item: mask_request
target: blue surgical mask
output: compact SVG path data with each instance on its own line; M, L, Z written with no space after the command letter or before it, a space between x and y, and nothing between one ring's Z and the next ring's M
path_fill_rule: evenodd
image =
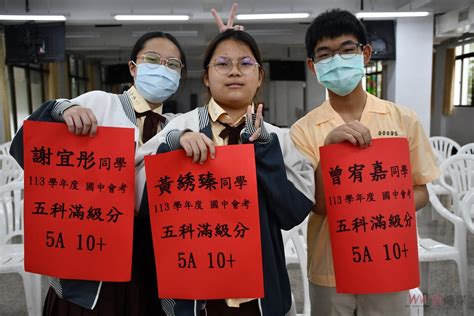
M348 59L343 59L339 54L335 54L329 62L325 63L320 63L322 62L315 63L316 72L318 81L329 90L341 96L347 95L355 89L363 77L364 75L364 58L362 54L358 54L353 57Z
M176 92L179 86L180 76L178 72L163 65L141 63L139 64L135 64L137 68L136 76L134 82L136 88L142 97L146 100L153 103L161 103L167 99Z

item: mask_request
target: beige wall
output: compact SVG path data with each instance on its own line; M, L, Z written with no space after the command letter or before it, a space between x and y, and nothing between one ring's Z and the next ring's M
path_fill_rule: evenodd
M11 140L11 134L10 113L8 88L6 72L5 61L5 55L4 34L0 32L0 104L1 114L0 121L1 125L0 136L0 143L2 143Z

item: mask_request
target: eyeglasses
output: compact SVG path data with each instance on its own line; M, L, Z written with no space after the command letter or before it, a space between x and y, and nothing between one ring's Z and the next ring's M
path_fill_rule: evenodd
M226 75L232 71L234 63L239 71L243 74L248 74L252 72L254 68L260 66L253 58L249 57L243 57L235 61L234 61L227 57L221 56L216 58L215 62L208 64L208 67L213 67L217 72L221 74Z
M144 63L146 63L147 67L151 68L152 69L156 69L159 65L163 65L169 68L178 72L180 72L183 67L184 69L184 64L178 59L173 57L164 59L158 54L156 53L147 53L137 57L143 59Z
M363 47L364 45L360 43L348 42L342 44L337 50L333 50L326 48L321 48L316 50L313 54L312 58L315 63L326 63L330 62L333 58L335 54L339 54L340 57L344 59L350 59L355 57L359 53L358 49Z

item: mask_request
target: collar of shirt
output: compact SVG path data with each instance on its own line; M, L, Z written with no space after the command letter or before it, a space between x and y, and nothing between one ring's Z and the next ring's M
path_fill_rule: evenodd
M217 121L221 123L227 124L231 126L237 126L245 120L246 113L240 119L235 122L232 121L232 119L224 109L219 105L217 103L212 97L208 104L208 111L211 119L213 123L216 123Z
M362 118L368 114L366 113L376 113L383 114L388 112L388 109L384 105L379 102L374 102L376 97L368 93L367 92L367 97L365 106L362 114ZM316 118L316 125L326 122L338 116L338 114L332 107L328 98L320 107L320 111L318 111L318 115Z
M128 91L127 89L127 93L131 101L133 107L135 111L139 113L143 113L151 109L149 105L145 99L141 96L134 86L132 86ZM162 105L160 105L160 106L152 110L154 112L161 115L162 113Z

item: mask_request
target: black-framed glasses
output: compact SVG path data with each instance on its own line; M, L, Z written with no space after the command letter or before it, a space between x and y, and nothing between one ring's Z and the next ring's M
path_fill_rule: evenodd
M179 72L184 68L184 64L177 58L172 57L168 58L162 58L159 54L155 53L146 53L138 57L139 58L143 59L143 62L146 63L147 67L154 69L158 67L158 65L163 65L169 68L178 72Z
M231 72L234 64L236 64L239 71L243 74L247 74L252 73L253 69L260 66L253 58L248 56L240 58L234 61L228 57L222 56L218 56L214 62L208 64L208 67L213 67L219 73L225 75Z
M359 54L359 48L363 48L364 44L351 42L346 42L341 45L338 49L334 50L327 48L321 48L317 49L313 54L312 58L315 63L327 63L332 60L335 54L338 54L341 58L346 59L350 59L354 57Z

